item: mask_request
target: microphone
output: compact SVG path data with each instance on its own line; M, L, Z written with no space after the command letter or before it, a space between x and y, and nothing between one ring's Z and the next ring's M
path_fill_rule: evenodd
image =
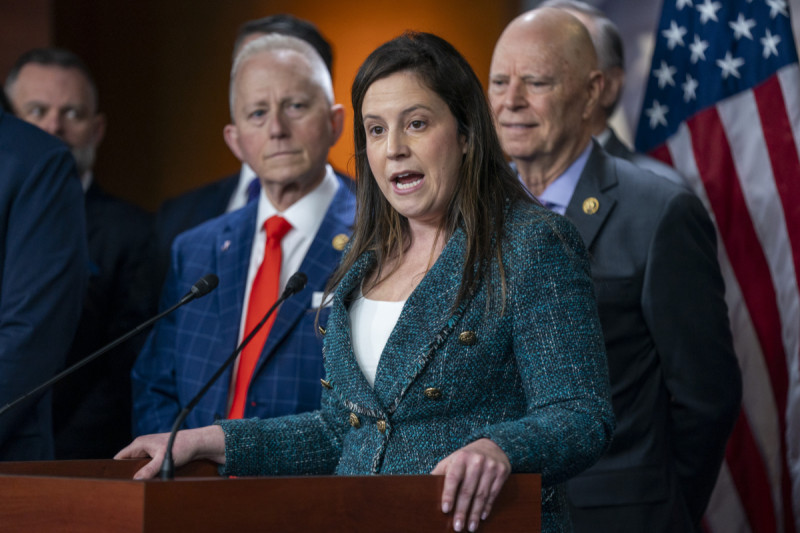
M217 287L219 280L215 274L207 274L193 285L188 293L182 297L178 303L144 322L132 330L103 347L31 390L9 403L0 409L0 416L28 398L45 390L94 360L137 334L158 320L169 314L178 308L193 300L201 297L211 292Z
M244 348L263 326L276 309L287 299L305 288L307 281L307 276L301 272L296 272L289 279L283 292L262 318L217 370L207 383L203 387L187 404L181 411L176 418L170 432L160 472L160 479L165 480L170 480L174 478L174 463L172 450L178 430L192 410L223 373L233 362Z
M198 298L201 298L218 287L219 283L219 278L213 274L207 274L199 279L186 294L183 295L178 305L182 305Z

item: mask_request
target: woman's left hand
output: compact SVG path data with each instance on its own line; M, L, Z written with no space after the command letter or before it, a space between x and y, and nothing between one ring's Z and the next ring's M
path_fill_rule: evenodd
M485 520L491 510L493 504L511 470L509 459L499 446L489 439L484 438L470 443L440 461L431 473L435 475L445 475L444 487L442 495L442 512L447 513L454 508L454 531L462 531L468 515L468 531L475 532L480 520Z

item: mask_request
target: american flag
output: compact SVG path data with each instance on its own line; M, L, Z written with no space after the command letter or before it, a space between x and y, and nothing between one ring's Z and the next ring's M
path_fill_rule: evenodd
M636 147L672 165L681 173L712 215L718 230L720 260L736 350L744 381L743 408L726 449L726 458L703 523L708 532L800 532L800 292L800 75L786 0L665 0L636 139Z

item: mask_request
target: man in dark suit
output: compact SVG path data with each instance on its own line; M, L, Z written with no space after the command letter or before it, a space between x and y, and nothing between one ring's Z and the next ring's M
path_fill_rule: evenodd
M151 217L146 212L103 191L95 181L92 169L96 151L105 133L105 116L98 111L97 90L88 68L74 53L60 49L33 49L19 58L8 75L5 89L19 117L62 139L70 148L76 160L80 180L83 186L90 262L90 279L79 326L66 363L73 364L138 325L154 310L156 297L152 288L152 258L154 254ZM130 370L144 338L130 341L75 373L54 389L54 419L57 459L109 458L130 439Z
M324 285L338 263L354 222L355 202L352 179L338 177L326 162L329 149L339 138L343 125L343 107L334 103L331 77L319 55L309 44L297 38L272 34L250 42L237 56L231 75L231 112L233 123L224 128L225 139L232 152L256 171L262 187L258 200L179 235L173 244L171 265L162 296L162 306L172 305L200 276L214 271L219 277L219 290L178 310L155 326L133 370L135 433L140 434L168 431L182 408L192 399L252 327L248 325L258 304L270 305L274 299L264 302L252 297L265 267L279 268L280 290L298 269L308 275L308 287L281 306L267 337L253 340L254 358L241 357L237 367L224 373L188 418L186 427L205 426L223 417L270 417L319 408L323 372L322 341L314 323ZM271 237L269 224L278 215L290 224L284 237ZM270 262L266 250L277 239L281 258ZM247 359L253 364L251 375L241 373ZM319 321L324 324L328 309L324 309Z
M591 136L593 111L602 93L603 79L589 34L577 18L560 9L542 8L524 14L511 22L499 39L492 59L489 94L500 140L530 192L545 205L569 218L578 228L590 252L600 318L604 330L617 428L610 450L594 467L567 483L575 532L696 532L721 465L727 439L739 410L741 380L729 330L723 283L716 257L715 230L700 201L688 191L605 152Z
M257 176L245 162L239 172L166 201L159 210L156 216L156 228L159 262L159 280L165 275L169 266L171 244L177 235L206 221L242 207L256 196L259 189ZM234 45L234 58L244 44L255 38L271 33L276 33L296 37L305 41L312 45L322 58L329 72L332 72L332 63L333 59L331 46L312 23L287 14L278 14L246 22L239 30Z
M618 104L623 91L625 78L623 41L615 24L599 9L579 0L547 0L539 7L556 7L567 11L581 21L589 32L596 50L599 68L603 73L604 85L590 121L592 125L592 133L607 152L614 156L628 160L640 167L668 179L677 184L685 186L685 182L675 169L645 154L634 152L619 138L609 122Z
M81 190L70 151L58 140L0 110L0 406L5 405L53 376L62 365L76 328L88 272ZM8 411L0 419L0 461L53 459L53 441L51 407L51 394L48 392Z

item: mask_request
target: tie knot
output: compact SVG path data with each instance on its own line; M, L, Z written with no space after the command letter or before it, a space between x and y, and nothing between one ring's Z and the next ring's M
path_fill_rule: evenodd
M283 217L276 215L266 219L264 226L268 240L274 240L274 242L280 242L285 235L292 227L290 223Z

